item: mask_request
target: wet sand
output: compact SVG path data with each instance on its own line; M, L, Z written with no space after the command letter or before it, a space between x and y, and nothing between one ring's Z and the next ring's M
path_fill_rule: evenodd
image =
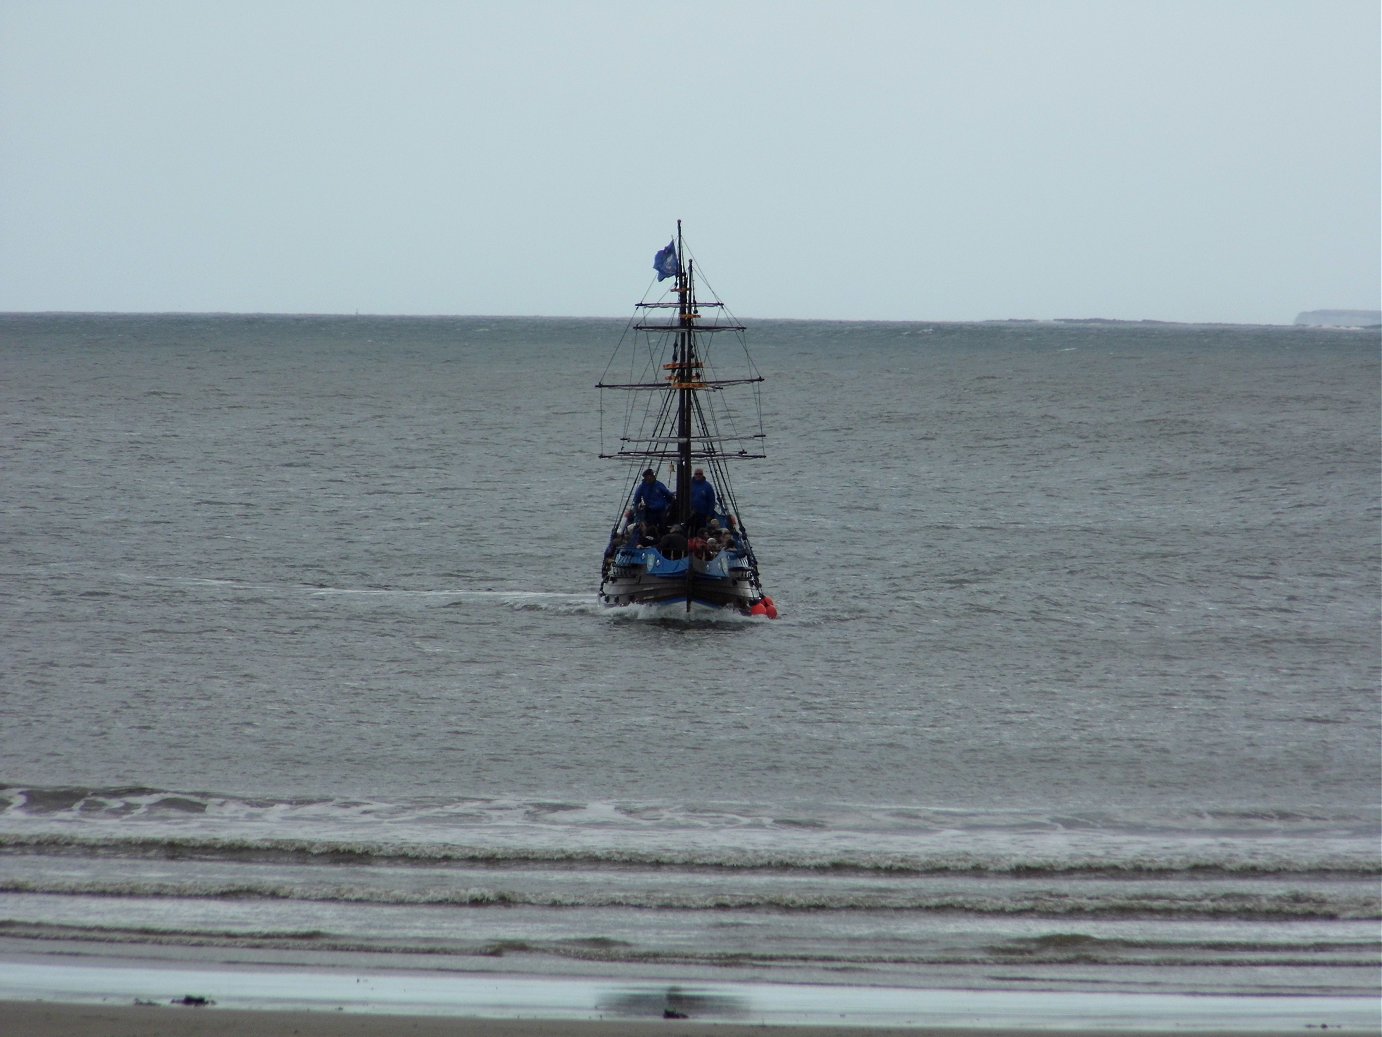
M680 1020L608 1021L496 1019L351 1014L328 1011L225 1010L217 1007L147 1006L100 1006L35 1002L0 1002L0 1032L17 1037L601 1037L801 1037L956 1037L1030 1037L1035 1031L1027 1028L947 1027L770 1026L741 1023L701 1023ZM1260 1037L1308 1033L1328 1034L1336 1029L1226 1030L1195 1030L1160 1028L1141 1030L1052 1030L1042 1027L1042 1037L1088 1037L1092 1033L1116 1033L1129 1036L1175 1033L1180 1037L1204 1037L1234 1033L1250 1033ZM1345 1026L1336 1032L1354 1036L1367 1031Z
M646 1037L749 1037L869 1037L951 1035L1180 1035L1382 1035L1377 998L995 989L934 989L732 982L623 976L557 976L362 967L357 959L326 962L224 962L203 948L161 949L161 957L141 957L133 948L93 947L36 953L20 941L0 941L0 1036L23 1037L372 1037L376 1035L523 1037Z

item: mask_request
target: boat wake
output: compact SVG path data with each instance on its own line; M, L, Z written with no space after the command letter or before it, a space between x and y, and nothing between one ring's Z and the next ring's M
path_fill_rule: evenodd
M220 578L182 577L167 582L187 590L202 590L208 593L233 594L252 594L262 598L307 595L315 598L418 605L425 607L462 608L474 605L496 605L516 611L567 614L594 614L604 611L590 594L516 589L415 588L331 586L298 583L268 584ZM161 582L150 579L143 582Z
M548 613L567 615L597 614L602 611L593 596L588 593L571 593L532 591L484 591L480 592L462 592L449 607L463 607L474 602L492 602L516 611Z
M694 609L688 613L683 606L672 607L643 604L633 604L621 606L601 606L597 605L595 610L614 622L658 623L673 626L704 626L709 625L735 627L751 626L769 622L765 617L744 614L727 609Z

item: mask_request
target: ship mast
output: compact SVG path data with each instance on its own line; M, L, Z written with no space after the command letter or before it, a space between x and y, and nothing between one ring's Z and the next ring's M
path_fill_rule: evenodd
M731 318L723 319L724 304L716 299L703 303L697 300L693 262L685 258L682 224L678 219L676 236L667 249L658 253L659 263L666 252L676 251L676 269L659 277L673 277L672 298L636 303L638 309L676 311L675 319L636 318L630 329L657 337L648 343L660 376L640 382L597 382L598 389L660 392L661 405L645 413L656 416L651 427L635 431L627 420L618 451L604 452L599 456L638 459L640 469L648 462L658 466L664 461L673 467L674 478L667 480L677 497L671 520L687 526L691 519L692 462L704 460L715 479L721 503L732 504L726 474L721 467L726 437L734 444L730 454L734 460L765 457L755 446L763 437L760 412L757 430L737 430L732 419L728 437L712 436L706 410L708 398L699 394L759 382L764 378L751 369L746 377L708 378L705 358L699 354L706 349L706 336L716 332L743 333L746 329ZM703 321L702 307L714 309L716 316L710 322Z
M677 220L677 254L679 267L677 277L679 341L675 352L673 378L679 391L676 420L678 460L676 477L677 521L689 528L691 510L690 502L692 441L692 417L694 409L694 387L699 381L699 362L696 355L694 323L696 315L694 294L693 265L684 259L681 222Z

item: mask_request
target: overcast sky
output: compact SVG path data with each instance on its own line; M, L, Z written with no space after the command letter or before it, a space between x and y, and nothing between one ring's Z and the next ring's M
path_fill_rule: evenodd
M624 316L652 278L652 257L681 219L699 265L740 317L938 320L1071 317L1289 323L1305 308L1379 308L1382 240L1378 0L693 0L453 0L0 0L0 310L193 311Z

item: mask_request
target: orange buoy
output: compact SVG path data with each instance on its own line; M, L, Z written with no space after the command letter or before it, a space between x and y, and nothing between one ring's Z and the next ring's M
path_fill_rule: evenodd
M761 600L752 606L749 614L753 616L763 616L767 615L767 610Z

